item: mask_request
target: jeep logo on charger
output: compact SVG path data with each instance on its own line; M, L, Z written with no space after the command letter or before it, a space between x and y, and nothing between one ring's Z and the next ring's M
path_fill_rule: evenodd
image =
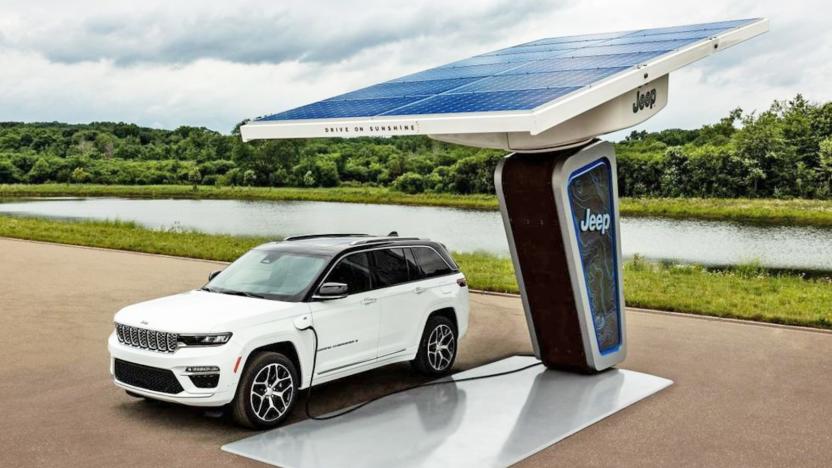
M652 109L656 102L657 96L657 92L655 88L643 94L638 90L636 90L636 96L635 101L632 106L633 113L637 113L637 112L646 108Z
M611 223L611 216L607 213L592 214L591 209L586 209L584 220L580 221L580 228L582 232L600 231L601 235L605 234L609 228Z

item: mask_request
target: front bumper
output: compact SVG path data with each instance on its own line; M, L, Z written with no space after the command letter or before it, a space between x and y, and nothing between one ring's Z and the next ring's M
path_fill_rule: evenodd
M242 365L234 373L234 368L241 351L232 341L221 346L181 348L172 353L164 353L136 348L120 343L114 333L108 339L108 348L110 355L110 371L116 386L149 398L193 406L223 406L233 399ZM176 394L164 393L134 386L120 381L115 377L115 359L145 366L172 371L183 390ZM216 366L220 368L218 384L215 388L201 388L194 385L185 369L190 366Z

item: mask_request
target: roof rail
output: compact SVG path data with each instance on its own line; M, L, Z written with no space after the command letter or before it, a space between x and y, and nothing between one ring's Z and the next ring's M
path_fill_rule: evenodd
M317 238L338 237L369 237L369 234L355 233L332 233L328 234L315 234L301 235L286 237L283 241L293 241L311 239Z
M391 242L395 241L399 241L422 240L417 237L407 237L389 236L391 237L374 238L363 240L356 240L350 243L350 245L360 245L378 243Z

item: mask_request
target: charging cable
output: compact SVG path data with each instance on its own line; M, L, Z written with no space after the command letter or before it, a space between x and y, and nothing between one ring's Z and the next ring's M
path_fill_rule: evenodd
M316 416L311 414L310 407L312 396L312 388L317 358L318 348L318 336L314 327L310 326L309 329L313 332L315 339L315 351L313 355L313 361L312 370L305 408L306 416L310 419L320 421L331 420L351 413L381 399L400 393L418 388L471 381L496 377L507 375L523 371L542 364L542 362L538 362L512 370L491 374L477 376L459 379L448 379L418 384L403 388L368 400L342 411L324 416Z

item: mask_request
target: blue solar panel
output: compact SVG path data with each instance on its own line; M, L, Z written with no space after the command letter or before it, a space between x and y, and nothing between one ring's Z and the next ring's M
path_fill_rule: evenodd
M567 87L576 88L583 87L626 68L621 67L617 68L605 68L582 70L559 71L544 73L507 74L490 77L480 80L459 89L458 92L479 92L508 91L532 89L560 88Z
M513 64L499 63L497 64L489 64L472 66L454 67L440 67L409 75L390 81L393 82L420 81L460 78L471 78L486 77L495 75L517 66Z
M477 77L455 78L454 79L396 82L388 82L362 89L332 98L327 101L336 100L372 99L385 98L419 96L429 96L439 94L452 89L459 87L477 80Z
M425 97L408 97L402 98L362 99L358 100L326 100L304 106L271 116L265 117L259 120L296 120L330 118L335 115L364 116L379 115L390 110L406 105L424 98Z
M739 20L661 28L541 39L462 60L341 95L322 101L258 119L271 121L452 113L523 110L532 109L619 73L624 72L666 54L705 40L713 36L757 20Z
M495 92L464 93L444 94L431 97L387 112L381 115L407 115L441 113L454 113L532 109L564 95L568 94L580 88L574 87L570 88L554 88L519 90Z
M524 63L522 67L516 68L510 72L515 74L524 73L541 73L557 71L578 70L589 70L599 68L622 68L626 69L636 65L644 63L649 60L664 53L665 52L659 51L654 52L605 55L601 55L582 57L565 57Z

